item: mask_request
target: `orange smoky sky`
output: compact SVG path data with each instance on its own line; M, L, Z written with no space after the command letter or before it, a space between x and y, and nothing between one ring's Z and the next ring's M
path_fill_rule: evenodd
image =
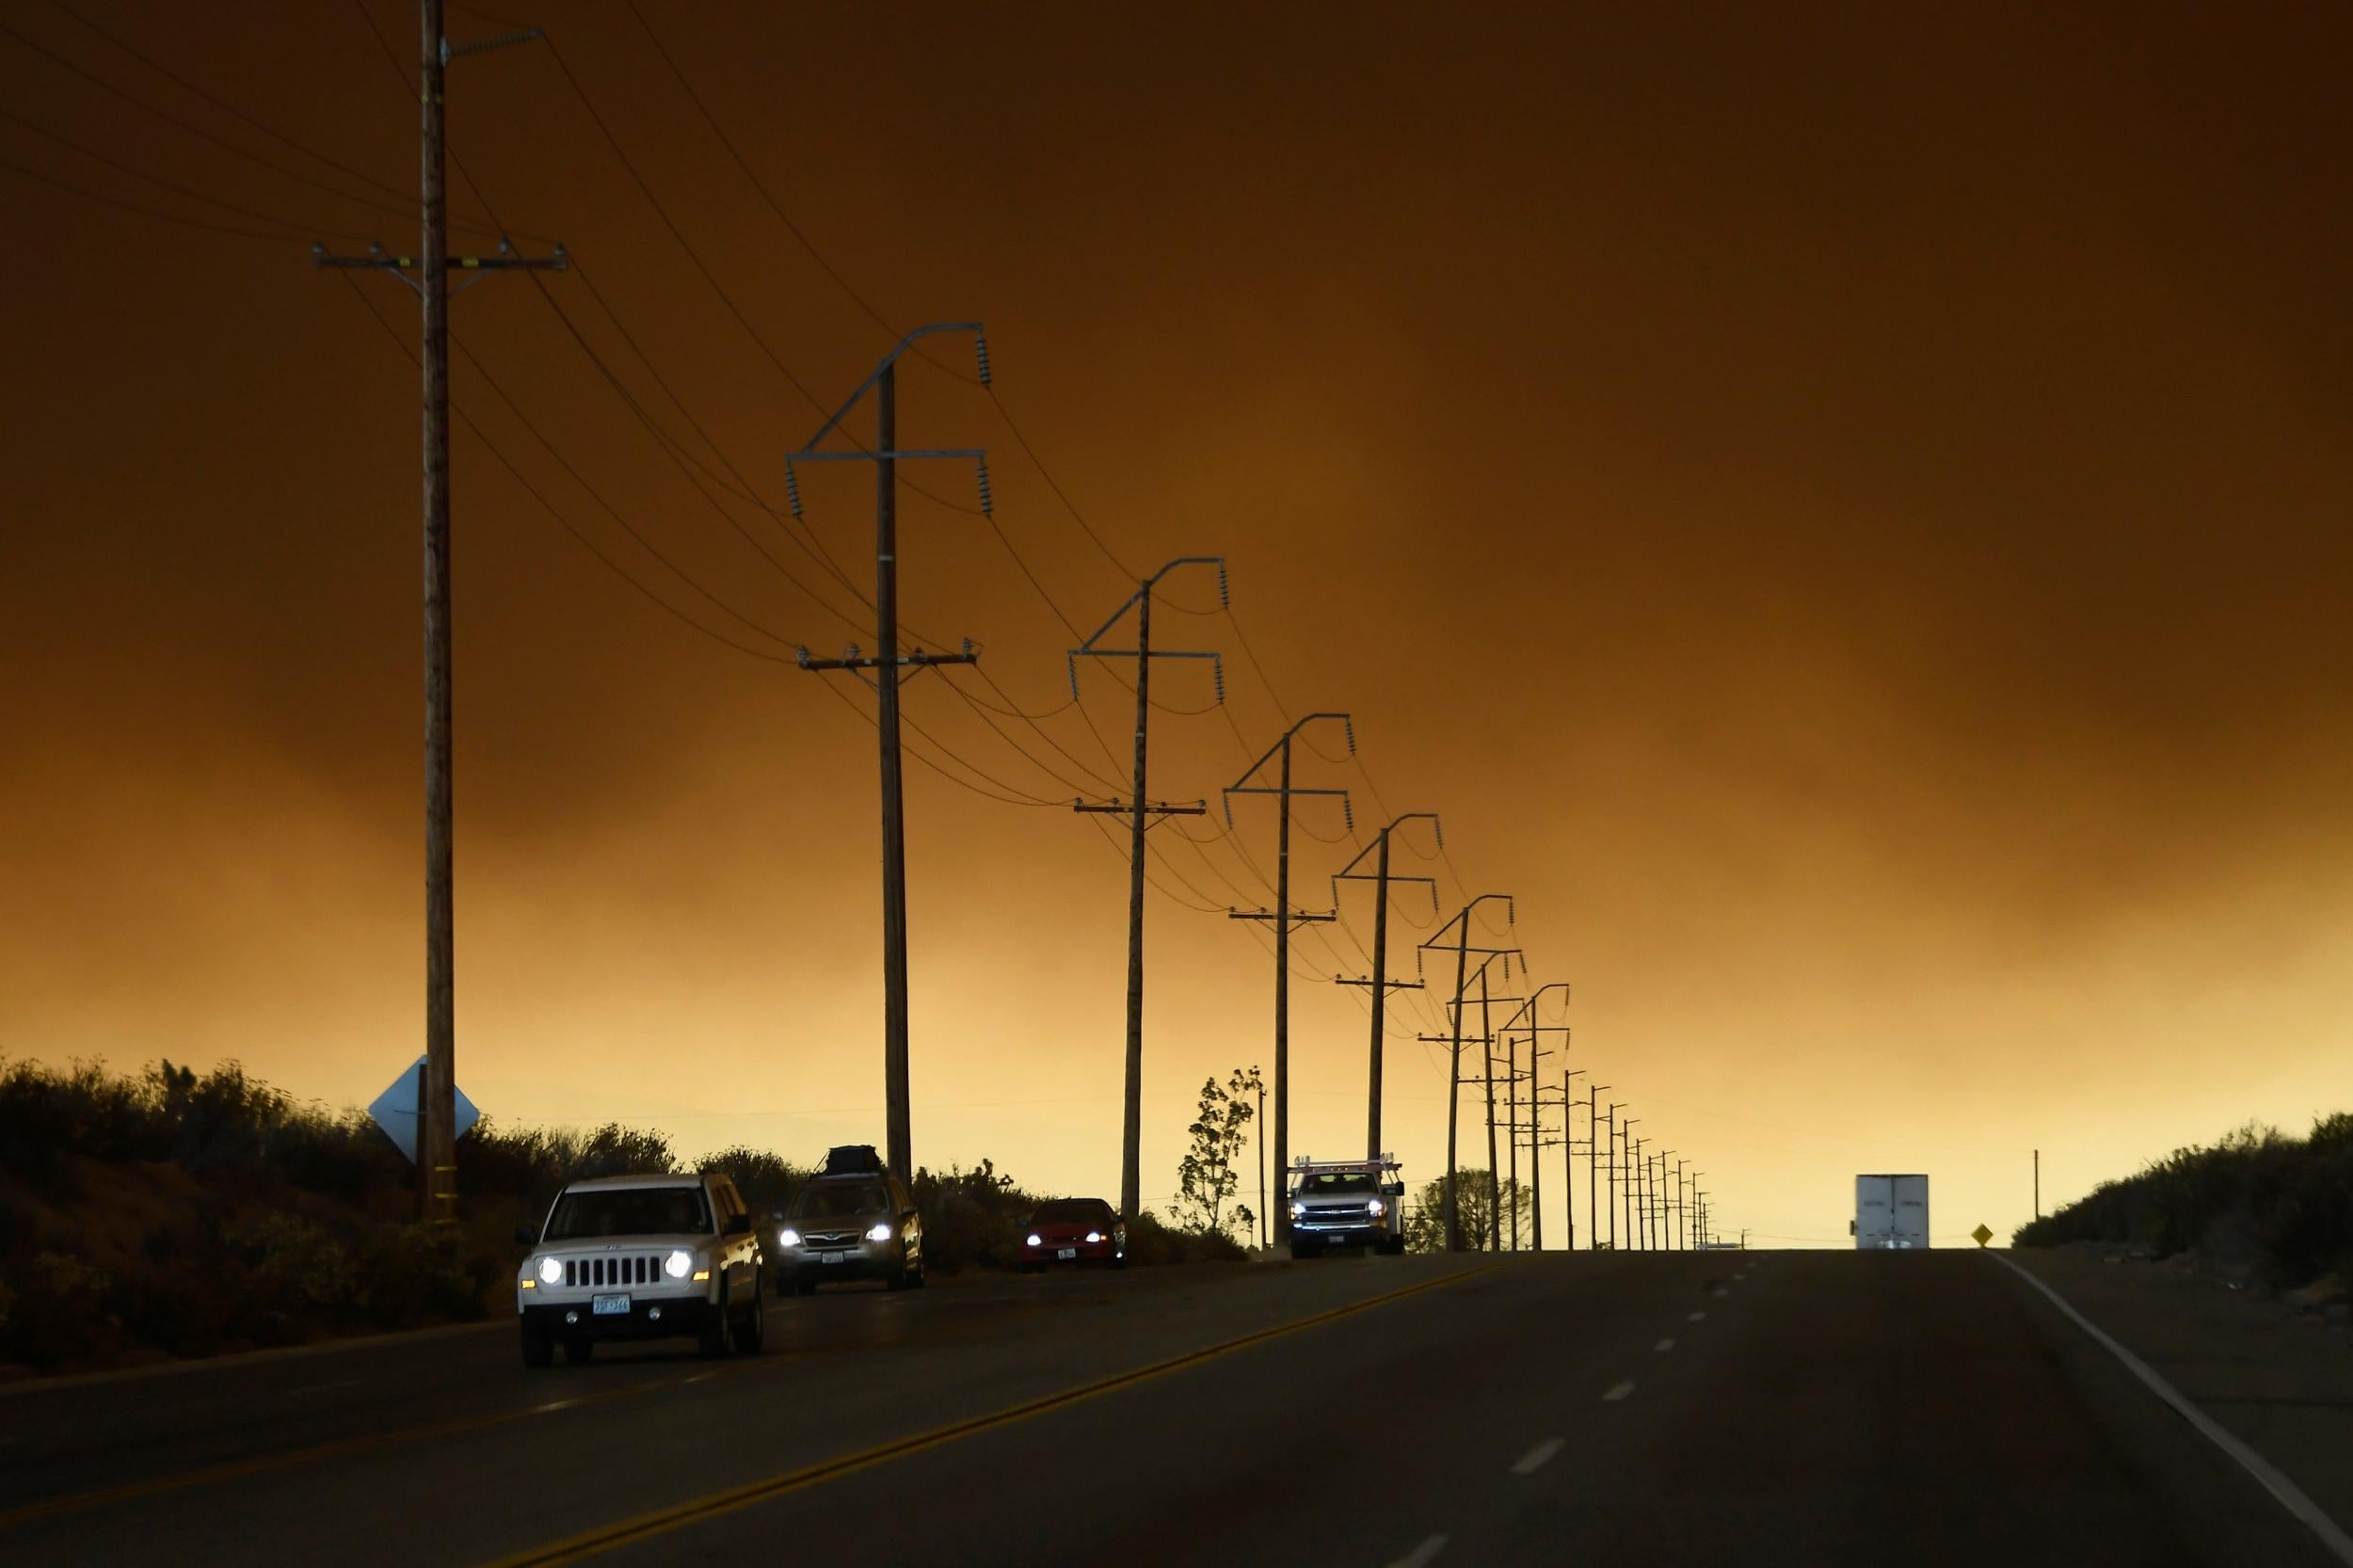
M1301 752L1299 783L1350 790L1359 837L1389 812L1441 812L1447 855L1400 854L1445 904L1508 891L1535 980L1573 982L1571 1052L1757 1237L1842 1242L1857 1170L1930 1172L1939 1239L2025 1220L2037 1146L2046 1205L2251 1116L2295 1128L2345 1100L2353 948L2353 425L2345 13L2324 7L773 7L551 0L523 18L451 13L460 39L536 22L553 43L460 57L449 86L458 216L566 243L578 271L486 280L456 303L455 460L458 1081L497 1118L659 1126L690 1156L742 1140L797 1157L881 1135L877 787L869 695L791 656L875 641L864 605L787 536L782 465L907 324L984 319L1000 397L1052 479L970 383L912 362L901 375L902 440L990 450L995 524L972 515L968 470L910 469L900 518L904 624L929 647L983 644L982 671L924 675L907 689L915 1155L933 1166L987 1159L1033 1188L1116 1192L1126 946L1124 846L1068 803L1125 792L1132 704L1110 671L1082 669L1074 711L1063 655L1166 558L1225 555L1233 616L1207 575L1172 578L1155 642L1224 653L1225 712L1204 664L1156 669L1151 792L1213 808L1155 828L1147 936L1144 1195L1165 1203L1201 1080L1271 1056L1273 967L1261 928L1225 918L1272 900L1273 808L1217 796L1297 713L1351 712L1364 766ZM244 8L26 0L4 19L8 524L0 1048L40 1060L236 1060L303 1097L362 1103L422 1048L419 535L415 299L392 277L314 271L308 242L414 248L415 99L367 24L414 57L414 10L381 1ZM1368 1041L1366 893L1293 952L1294 1152L1361 1148ZM1420 1181L1442 1166L1446 1068L1430 990L1392 1008L1385 1137ZM845 464L803 472L813 538L871 593L872 476ZM1297 901L1319 910L1353 845L1329 802L1301 803ZM1433 928L1424 888L1395 899L1395 968ZM704 121L664 51L823 261L793 236Z

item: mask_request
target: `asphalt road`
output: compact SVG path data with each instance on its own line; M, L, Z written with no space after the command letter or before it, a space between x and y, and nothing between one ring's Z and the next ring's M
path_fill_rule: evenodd
M703 1363L686 1346L601 1353L594 1365L526 1373L503 1329L0 1395L0 1563L392 1565L863 1560L889 1563L1644 1564L2298 1565L2336 1560L2249 1477L1997 1261L1966 1254L1753 1253L1446 1260L1358 1258L984 1281L905 1294L851 1290L772 1306L767 1354Z

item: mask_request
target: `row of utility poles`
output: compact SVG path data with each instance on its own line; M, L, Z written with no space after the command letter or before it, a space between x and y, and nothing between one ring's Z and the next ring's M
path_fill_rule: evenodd
M425 846L425 1061L419 1100L418 1203L425 1218L451 1219L456 1208L453 750L448 347L452 265L470 282L496 271L565 268L566 253L526 258L503 241L494 256L449 257L444 90L447 66L458 57L545 37L537 28L456 44L446 37L443 0L420 0L421 254L409 258L376 246L358 257L312 251L316 266L381 270L415 290L421 304ZM898 617L897 469L903 461L949 460L975 465L982 514L992 512L984 449L900 446L895 364L922 338L970 334L983 387L992 378L981 323L937 322L908 333L785 464L791 510L799 519L798 464L872 462L876 475L874 651L798 660L805 671L850 673L877 695L883 931L883 1050L887 1164L904 1181L913 1176L907 925L900 686L924 670L978 663L970 642L954 654L902 648ZM1503 1247L1497 1130L1509 1144L1513 1247L1519 1246L1518 1150L1529 1146L1532 1226L1540 1242L1543 1151L1558 1146L1573 1163L1573 1082L1584 1070L1563 1069L1556 1095L1540 1078L1545 1034L1568 1040L1568 1026L1541 1022L1539 1003L1564 982L1509 996L1518 948L1472 944L1473 910L1507 897L1487 893L1472 900L1415 953L1452 952L1455 975L1444 1037L1449 1051L1445 1219L1448 1250L1463 1245L1457 1189L1460 1094L1465 1081L1480 1084L1486 1109L1489 1248ZM1408 812L1386 824L1333 879L1331 910L1295 908L1290 892L1294 799L1336 798L1351 833L1355 825L1347 791L1295 784L1292 747L1309 726L1339 724L1352 757L1356 745L1349 713L1319 712L1300 719L1223 794L1228 826L1235 795L1272 796L1278 809L1274 908L1228 914L1274 926L1273 1160L1278 1176L1289 1168L1289 950L1293 927L1337 920L1341 883L1372 885L1371 974L1334 981L1369 990L1366 1158L1383 1159L1384 1054L1389 993L1426 985L1389 973L1389 911L1397 884L1427 887L1435 914L1435 879L1393 871L1392 848L1401 828L1426 821L1443 851L1443 830L1434 812ZM1125 816L1130 837L1120 1209L1129 1219L1139 1213L1146 831L1161 818L1205 812L1207 804L1153 801L1146 779L1153 660L1209 660L1221 703L1224 673L1216 651L1154 648L1151 622L1156 589L1178 569L1216 568L1221 605L1227 600L1224 558L1185 555L1161 566L1067 657L1075 699L1078 659L1134 660L1135 728L1130 797L1072 804L1077 812ZM1610 1246L1616 1246L1621 1195L1628 1237L1705 1239L1705 1196L1682 1162L1622 1136L1633 1121L1594 1111L1589 1079L1588 1188L1598 1180L1599 1128L1609 1125ZM873 445L825 448L871 399ZM1289 1239L1288 1205L1273 1204L1275 1242ZM1564 1176L1564 1210L1575 1247L1573 1177ZM1466 1037L1464 1024L1476 984L1480 1032ZM1464 1073L1465 1044L1481 1046L1481 1071ZM1545 1112L1561 1110L1560 1137L1546 1137ZM1132 627L1133 647L1106 646L1122 625ZM1589 1245L1595 1244L1596 1200L1589 1191ZM1494 1007L1518 1004L1498 1033Z

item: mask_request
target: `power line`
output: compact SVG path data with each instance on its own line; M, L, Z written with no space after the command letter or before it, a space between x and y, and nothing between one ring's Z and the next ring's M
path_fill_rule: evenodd
M795 662L793 657L746 645L706 625L659 594L601 550L536 488L505 455L466 410L453 403L453 409L475 438L527 493L585 550L643 596L695 631L740 653L769 663L782 664ZM362 306L414 367L419 363L418 356L393 326L382 316L359 282L346 272L338 272ZM704 591L648 545L648 552L698 591Z
M277 142L376 190L405 201L412 193L381 181L270 126L245 110L161 63L63 0L48 0L52 7L159 75ZM536 243L552 244L545 236L523 235Z
M28 168L0 155L0 167L23 178L91 200L141 216L204 232L266 241L275 245L288 244L288 235L223 224L175 214L129 200L90 190L62 178Z
M8 109L0 108L0 116L80 155L158 188L262 222L275 224L291 231L286 238L311 238L322 233L358 243L367 243L367 237L349 232L310 226L231 202L142 170L85 145Z
M73 75L127 103L145 113L238 157L343 201L354 203L412 220L417 216L415 210L394 207L370 197L365 197L329 185L288 166L241 147L200 126L155 106L132 92L103 78L4 22L0 22L0 32ZM484 232L479 224L461 223L457 225Z

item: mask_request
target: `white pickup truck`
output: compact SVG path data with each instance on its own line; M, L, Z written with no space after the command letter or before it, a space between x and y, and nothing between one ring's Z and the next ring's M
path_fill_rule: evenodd
M1318 1161L1301 1156L1289 1174L1290 1252L1294 1258L1314 1257L1334 1247L1364 1246L1373 1252L1395 1255L1405 1251L1402 1208L1403 1184L1397 1175L1400 1167L1393 1156L1385 1155L1378 1160Z

